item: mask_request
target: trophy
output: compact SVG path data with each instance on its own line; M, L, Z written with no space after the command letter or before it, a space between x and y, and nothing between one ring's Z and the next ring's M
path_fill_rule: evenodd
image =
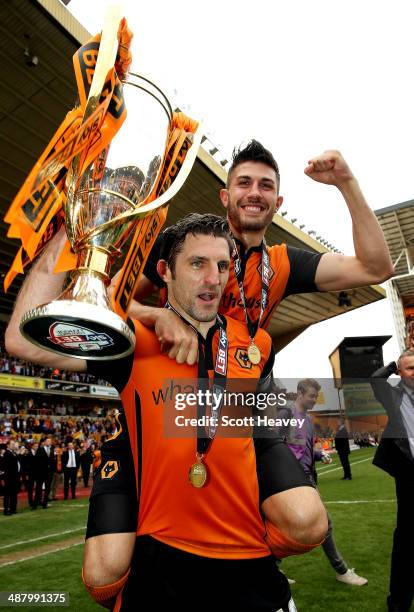
M79 154L71 160L66 181L67 197L64 207L66 230L72 250L77 256L76 268L72 271L70 283L57 299L25 312L20 325L21 333L34 344L48 350L76 358L99 360L120 358L132 353L135 345L135 335L123 317L114 311L107 294L111 264L119 255L132 233L148 243L148 234L137 231L164 207L180 188L191 170L201 141L200 128L192 137L186 136L185 158L178 173L171 166L171 158L168 154L168 143L174 128L174 116L169 101L160 89L149 80L129 71L122 79L123 100L126 108L126 118L111 141L86 165L87 154ZM105 78L98 85L94 83L98 73L106 77L108 69L108 58L103 68L99 69L99 61L104 48L105 27L83 121L95 111L99 104ZM163 222L162 218L151 236L152 244ZM170 150L178 151L176 143Z

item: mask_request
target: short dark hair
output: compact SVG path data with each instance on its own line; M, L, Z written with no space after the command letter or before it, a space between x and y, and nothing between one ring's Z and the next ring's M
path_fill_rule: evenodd
M280 174L278 165L272 153L256 140L252 139L244 148L234 148L232 156L232 162L228 174L226 186L228 187L230 183L232 173L237 166L245 162L251 161L259 163L259 162L269 166L275 171L278 183L280 185Z
M229 252L232 253L232 242L230 236L230 230L226 219L217 215L211 214L190 213L173 225L167 228L163 233L163 237L160 255L160 258L166 261L172 273L175 274L175 265L177 256L181 251L187 235L204 235L218 237L223 237L227 242L229 246Z

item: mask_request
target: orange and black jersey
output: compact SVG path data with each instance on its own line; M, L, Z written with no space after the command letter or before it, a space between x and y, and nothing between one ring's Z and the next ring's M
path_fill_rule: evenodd
M199 556L226 559L253 559L269 555L269 550L264 540L264 525L260 512L260 498L296 486L306 486L306 480L301 469L284 443L277 439L263 440L258 460L257 442L250 437L240 438L216 437L207 453L205 461L211 476L207 484L201 489L194 489L188 481L188 470L195 460L196 438L172 438L164 435L164 403L162 399L173 385L177 391L182 380L197 379L197 366L180 365L161 354L155 332L134 321L136 333L136 349L132 356L108 363L88 362L89 372L111 382L120 392L126 419L134 467L134 474L138 505L137 535L149 535L167 545ZM272 371L273 355L270 337L262 330L258 331L255 340L261 351L262 358L260 364L247 366L235 355L248 349L249 339L244 323L224 318L229 343L228 378L251 379L253 383ZM209 370L213 370L218 341L218 325L211 328L205 342L206 359ZM105 478L94 483L95 495L109 491L112 481ZM270 466L276 445L283 456L280 465ZM259 481L261 471L266 474L265 493L259 497Z
M261 321L261 327L266 329L270 322L272 313L283 299L293 294L314 292L318 291L315 282L316 271L322 254L308 251L282 244L267 247L270 261L268 302ZM246 251L243 245L236 239L240 257L242 274L247 308L249 316L253 323L258 321L260 312L261 298L261 278L262 246L253 247ZM230 317L245 322L244 311L236 278L234 272L233 262L231 262L229 279L222 296L219 312ZM157 239L151 252L144 269L145 276L155 285L162 288L163 282L157 273L156 266L159 259L162 245L162 233Z

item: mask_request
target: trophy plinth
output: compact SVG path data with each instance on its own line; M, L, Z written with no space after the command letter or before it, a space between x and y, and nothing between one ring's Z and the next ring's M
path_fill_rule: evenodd
M96 360L117 359L129 355L135 348L135 337L129 326L111 309L105 286L109 281L106 271L109 259L108 255L99 249L91 249L80 253L79 265L69 286L56 300L27 311L23 317L20 326L21 333L33 343L40 347L59 354L82 359Z

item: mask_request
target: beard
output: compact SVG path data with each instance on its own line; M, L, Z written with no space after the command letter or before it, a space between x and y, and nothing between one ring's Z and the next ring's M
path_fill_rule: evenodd
M181 311L190 317L195 321L202 323L210 322L215 320L217 315L219 305L219 301L212 305L210 309L205 310L198 306L194 302L194 298L184 294L180 289L180 288L174 280L170 290L173 300L173 304L175 303Z
M207 312L203 312L194 306L190 306L184 310L191 318L198 322L203 323L215 321L217 314L217 309L215 309L209 313Z
M273 211L269 210L259 218L243 218L240 210L237 204L229 203L227 210L228 219L232 226L240 233L248 231L264 231L270 224L274 215Z

